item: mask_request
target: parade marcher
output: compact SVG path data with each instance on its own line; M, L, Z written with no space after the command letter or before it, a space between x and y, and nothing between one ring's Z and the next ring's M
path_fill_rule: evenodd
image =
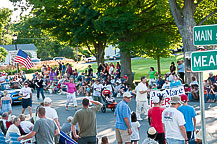
M136 100L136 110L137 120L142 120L141 115L143 112L146 116L148 112L148 105L147 92L151 92L150 91L147 87L146 85L147 79L144 75L142 78L141 76L141 81L138 85L137 87Z
M148 112L148 117L149 123L151 127L154 127L157 132L156 140L160 143L158 144L165 144L165 138L163 126L162 119L162 113L164 110L164 108L161 108L160 105L160 98L157 96L156 96L152 98L153 104L154 102L154 107L150 108Z
M88 99L84 98L82 101L83 108L75 113L74 118L72 122L72 128L71 128L75 139L79 138L78 139L78 143L81 144L96 144L96 137L97 133L96 128L96 112L98 112L101 108L103 105L102 103L95 101L90 101ZM76 126L77 122L79 125L79 135L77 135L76 130ZM89 107L89 103L91 102L93 104L97 105L95 106Z
M76 101L77 91L76 86L74 82L74 79L72 78L68 79L71 81L69 82L65 82L64 80L63 84L66 85L67 85L68 89L67 87L67 96L66 109L68 112L68 106L71 100L72 100L75 107L75 110L77 110L77 99Z
M196 130L196 113L193 107L188 105L187 103L188 99L187 95L181 95L181 100L183 103L184 104L177 109L181 112L182 112L182 113L184 116L186 122L185 126L187 135L189 142L192 139L194 139L194 135L193 135Z
M40 119L36 121L33 129L32 132L26 135L20 137L19 136L18 141L25 139L24 140L34 137L36 134L36 140L37 144L53 144L53 139L55 135L59 135L60 133L58 128L56 124L52 119L46 118L45 113L45 108L41 107L40 107L38 111L38 115L40 118Z
M41 93L43 100L45 98L43 90L43 78L42 80L43 77L39 75L38 74L36 81L35 82L37 93L37 98L39 101L40 97L39 99L40 95L40 93Z
M125 92L123 95L123 100L117 104L115 111L116 121L115 127L116 129L116 139L118 143L118 144L122 144L124 142L126 144L131 144L131 136L132 132L131 125L131 111L128 105L128 104L131 100L132 95L128 92Z
M24 114L26 108L28 107L29 111L30 117L32 117L32 107L31 109L32 105L32 92L30 87L28 87L28 83L26 82L24 82L24 86L20 91L20 96L22 96L22 105L23 109L22 110L22 114Z
M12 100L10 96L9 97L7 90L4 90L4 97L1 98L1 113L2 113L6 112L9 113L9 116L12 112L12 106L11 108Z
M185 126L184 126L186 122L185 121L183 114L179 111L177 110L182 103L180 96L174 96L171 98L170 105L171 103L170 107L165 109L162 114L162 123L164 124L164 128L166 140L168 144L188 144L188 138L186 132Z
M44 100L44 106L46 113L45 114L46 118L49 118L55 121L56 124L60 131L60 129L61 129L57 113L55 109L53 108L51 108L51 106L52 100L48 97L47 96ZM57 144L59 141L59 135L56 135L55 138L55 144Z

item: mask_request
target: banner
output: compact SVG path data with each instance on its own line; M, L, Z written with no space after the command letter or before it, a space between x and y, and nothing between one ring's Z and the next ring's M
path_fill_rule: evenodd
M184 87L185 86L181 86L174 88L170 89L158 90L152 90L150 93L150 106L153 107L154 105L152 101L152 97L162 95L164 99L164 102L161 104L164 105L167 107L171 104L168 102L172 99L170 98L174 96L178 96L184 94L185 94Z

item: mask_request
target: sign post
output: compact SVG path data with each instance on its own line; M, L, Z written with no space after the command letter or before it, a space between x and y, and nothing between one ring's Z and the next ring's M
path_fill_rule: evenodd
M206 133L205 114L204 92L203 81L203 71L212 70L217 70L217 51L204 51L201 52L197 51L199 52L193 52L191 55L191 68L193 72L199 72L199 89L200 101L201 119L202 139L202 143L204 144L208 143L206 141ZM206 25L202 26L195 26L193 30L193 41L195 46L210 45L217 45L217 25Z

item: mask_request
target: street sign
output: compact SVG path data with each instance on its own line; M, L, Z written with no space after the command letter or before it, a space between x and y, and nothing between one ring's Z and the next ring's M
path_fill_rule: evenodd
M217 70L217 51L215 50L211 51L202 51L192 52L191 55L191 70L194 72L199 72L213 70Z
M193 28L193 41L195 46L210 45L217 45L217 24L213 25L210 25L196 26Z

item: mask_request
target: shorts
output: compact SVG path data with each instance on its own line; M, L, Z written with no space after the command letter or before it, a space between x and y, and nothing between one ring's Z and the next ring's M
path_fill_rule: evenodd
M138 142L140 140L131 140L131 142Z
M22 99L22 106L23 108L27 108L28 106L32 107L32 102L31 98L27 98L29 99Z
M131 142L131 135L129 135L128 130L123 130L116 128L116 138L117 142L122 142L126 143L127 142Z

